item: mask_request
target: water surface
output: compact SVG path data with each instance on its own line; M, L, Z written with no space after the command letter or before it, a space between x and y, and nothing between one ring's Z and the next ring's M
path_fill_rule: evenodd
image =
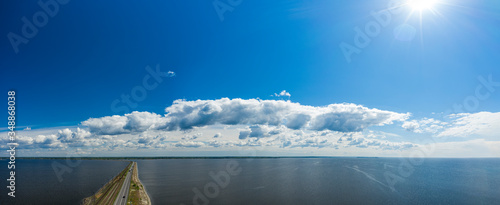
M500 159L425 159L422 164L415 166L402 166L404 160L392 158L279 158L277 159L178 159L152 160L138 160L139 175L149 194L154 204L192 204L196 192L192 189L198 189L211 204L497 204L500 200ZM228 163L233 160L237 161L242 170L238 175L230 176L230 181L225 188L218 186L219 192L208 184L214 185L215 180L209 176L210 172L218 173L225 170ZM213 198L204 195L204 186L209 186L208 194L212 194ZM198 198L197 202L202 205L204 201Z
M61 204L65 205L78 204L84 198L92 195L127 166L129 162L125 161L97 160L90 160L72 161L68 164L66 160L46 160L16 159L16 195L15 200L8 196L7 182L6 180L9 176L9 171L7 167L8 160L0 160L0 186L2 189L0 199L0 204L45 204L52 205ZM59 180L52 166L53 162L71 169L71 172L65 172L62 176L62 181ZM78 166L70 167L77 164Z

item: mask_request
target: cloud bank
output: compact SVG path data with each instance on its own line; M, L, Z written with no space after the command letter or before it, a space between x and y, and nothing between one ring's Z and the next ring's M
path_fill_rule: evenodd
M194 101L178 100L164 110L168 113L163 116L154 113L144 112L134 112L121 116L117 115L99 118L92 118L83 122L82 125L87 126L91 132L96 134L113 135L128 133L141 132L148 130L165 130L169 131L182 130L189 130L194 128L217 124L228 125L269 125L274 126L283 125L291 129L305 129L319 131L326 130L342 132L358 132L370 126L381 126L391 124L397 121L404 121L409 118L409 113L399 113L369 108L359 105L345 103L339 104L331 104L327 106L309 106L282 100L233 99L224 98L215 100L198 100Z
M454 114L438 120L433 118L409 119L410 114L369 108L360 105L345 103L322 106L310 106L283 100L237 99L222 98L214 100L198 100L194 101L178 100L165 109L165 115L148 112L134 112L123 115L117 115L88 119L80 124L84 127L79 127L48 130L38 135L36 130L26 130L18 135L17 141L23 149L62 151L75 150L79 152L109 151L114 152L133 149L140 150L176 150L195 149L207 151L263 147L274 149L311 150L328 150L335 152L344 153L349 150L370 150L365 152L405 151L420 148L419 137L434 137L438 145L443 149L457 143L464 146L471 140L479 147L487 147L491 151L500 139L499 135L500 113L487 112ZM400 128L417 134L402 136L393 131ZM366 128L383 125L383 131ZM6 139L0 139L3 144L7 143ZM398 123L398 126L385 126ZM490 152L481 154L487 157Z

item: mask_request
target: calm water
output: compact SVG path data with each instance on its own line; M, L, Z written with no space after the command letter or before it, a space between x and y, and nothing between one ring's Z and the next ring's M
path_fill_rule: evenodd
M7 184L8 172L7 165L8 161L4 160L0 160L0 186L2 189L0 199L0 204L48 204L52 205L61 204L68 205L75 204L79 204L80 200L95 193L100 188L117 174L127 166L128 162L120 161L82 160L80 164L72 169L71 173L66 172L62 177L62 181L58 180L56 173L52 167L53 161L66 166L66 160L28 160L16 159L16 196L15 201L7 195L8 189L6 188Z
M251 160L241 159L179 159L157 160L139 160L138 164L140 177L148 192L154 204L192 204L195 193L194 189L199 190L203 196L196 198L198 203L203 204L206 200L213 204L500 204L500 159L426 159L418 166L402 166L402 170L398 169L402 163L402 159L372 158L282 158L280 159L257 159ZM235 160L241 169L240 173L236 175L230 175L229 182L225 181L223 176L219 182L226 187L222 189L209 174L210 170L217 173L226 169L227 164L234 165ZM394 192L389 185L392 181ZM209 191L203 190L206 185Z
M138 160L140 178L147 190L154 204L192 204L196 191L199 191L196 200L200 205L207 201L211 204L423 204L500 204L500 159L425 159L421 165L399 168L403 161L399 159L375 158L282 158L278 159L179 159L157 160ZM99 161L85 160L70 173L63 175L63 181L59 181L52 167L53 162L65 164L65 160L17 160L16 203L6 196L7 189L2 188L0 204L77 204L85 197L91 195L126 166L129 162L121 161ZM5 166L0 166L0 187L6 187L7 170ZM213 172L219 176L215 181L208 173ZM392 181L394 191L388 186Z

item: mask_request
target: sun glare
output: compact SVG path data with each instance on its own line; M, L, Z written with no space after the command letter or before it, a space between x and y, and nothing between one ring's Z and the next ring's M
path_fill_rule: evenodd
M409 0L408 5L414 10L420 11L432 9L436 2L436 0Z

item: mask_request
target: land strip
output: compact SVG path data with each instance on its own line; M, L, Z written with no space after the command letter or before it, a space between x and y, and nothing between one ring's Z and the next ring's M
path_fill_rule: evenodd
M130 190L127 203L129 204L140 205L151 205L151 201L144 187L140 181L138 174L138 167L136 162L133 162L132 175L132 180L130 184Z
M117 197L125 180L128 173L133 163L131 161L130 164L116 176L106 184L100 189L92 196L85 198L82 203L84 205L106 205L113 204Z

